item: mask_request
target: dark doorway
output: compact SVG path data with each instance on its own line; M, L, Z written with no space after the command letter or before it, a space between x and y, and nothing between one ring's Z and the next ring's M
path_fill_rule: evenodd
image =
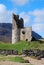
M28 39L25 40L28 41Z

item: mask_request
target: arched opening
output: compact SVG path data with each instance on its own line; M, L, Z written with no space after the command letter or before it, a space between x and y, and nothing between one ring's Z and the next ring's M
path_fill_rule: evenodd
M22 31L22 34L25 34L25 31Z
M28 41L28 39L25 40Z

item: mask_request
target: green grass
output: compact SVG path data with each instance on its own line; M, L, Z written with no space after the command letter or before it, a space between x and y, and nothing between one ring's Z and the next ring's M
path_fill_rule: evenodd
M7 61L18 62L23 63L27 63L27 60L25 60L21 57L17 56L16 57L12 57L0 55L0 61Z
M19 53L21 53L23 49L39 49L44 50L44 44L42 44L38 41L34 41L27 43L29 42L23 41L21 41L15 44L9 44L1 43L0 41L0 49L5 49L10 50L8 49L12 50L15 49L19 51Z
M27 63L27 61L28 60L24 60L22 57L16 56L17 57L9 56L0 55L0 61L7 61L16 62L23 63ZM29 65L32 65L30 62ZM27 65L29 64L25 64Z
M21 57L10 57L9 60L12 61L16 62L25 63L28 61L26 60L25 60Z

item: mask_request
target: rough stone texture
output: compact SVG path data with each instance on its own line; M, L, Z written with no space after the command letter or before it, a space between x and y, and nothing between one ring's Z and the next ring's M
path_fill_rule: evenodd
M21 29L20 34L20 40L29 41L27 42L31 41L32 37L32 27L28 27L28 28Z
M20 33L19 29L14 29L16 30L12 30L12 44L13 44L19 41L20 40L19 31Z
M12 44L13 44L21 40L24 40L29 42L30 40L31 42L32 36L32 27L30 27L24 28L24 26L23 19L21 18L18 17L20 16L13 14L12 21Z
M15 16L14 18L15 15L13 14L12 26L12 44L15 43L19 40L19 29L17 28L17 24L15 18L14 20Z
M17 50L13 50L12 54L14 55L18 55L18 51Z
M21 29L20 34L20 40L25 40L25 29Z
M44 50L41 50L37 49L35 50L23 50L22 53L27 56L34 56L38 58L38 59L43 58L44 58Z
M32 27L27 27L26 29L25 40L29 42L30 40L31 42L32 36Z
M18 55L18 51L16 50L0 50L0 54L3 55Z

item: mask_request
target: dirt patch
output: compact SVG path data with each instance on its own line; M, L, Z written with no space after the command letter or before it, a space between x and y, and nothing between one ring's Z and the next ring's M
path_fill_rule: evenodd
M34 65L44 65L44 58L43 58L40 60L35 59L28 57L24 57L24 59L29 60L30 63Z
M0 65L29 65L29 63L19 63L15 62L5 61L0 61Z

